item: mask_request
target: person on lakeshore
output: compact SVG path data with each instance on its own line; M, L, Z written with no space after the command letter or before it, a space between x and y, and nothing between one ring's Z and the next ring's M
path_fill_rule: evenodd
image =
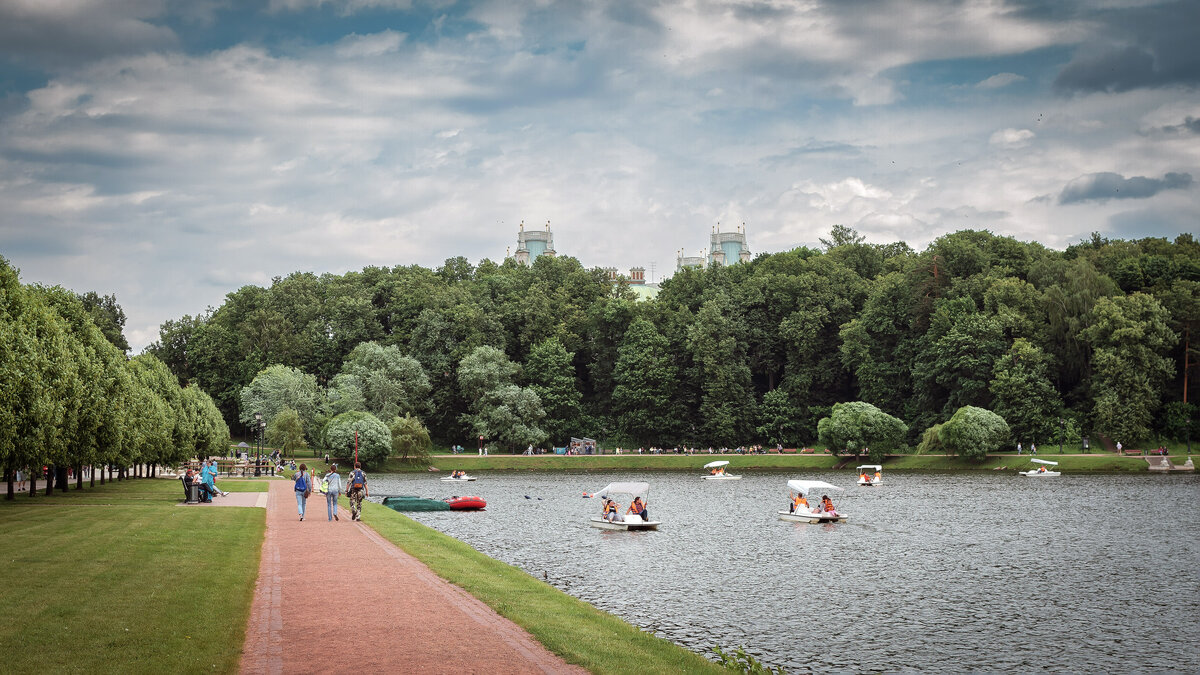
M15 480L17 487L17 491L25 491L25 473L21 469L17 469L15 473Z
M312 484L311 479L307 472L307 464L301 463L295 478L294 489L297 501L299 518L301 522L304 521L307 497L311 494Z
M215 487L215 479L218 472L217 464L215 460L205 460L201 473L201 480L204 484L207 490L214 496L219 495L227 497L228 493L222 491Z
M337 472L337 464L330 464L329 471L324 478L326 488L325 493L327 502L328 520L332 521L339 520L338 515L338 499L341 492L341 480L340 476Z
M1031 442L1030 449L1031 456L1036 456L1037 452L1036 444Z
M365 474L361 469L361 464L357 461L354 466L354 470L350 473L347 479L348 485L347 495L351 504L351 514L354 521L361 520L361 512L363 499L369 495L369 490Z
M1018 441L1017 446L1017 452L1019 456L1022 455L1023 450L1022 443Z

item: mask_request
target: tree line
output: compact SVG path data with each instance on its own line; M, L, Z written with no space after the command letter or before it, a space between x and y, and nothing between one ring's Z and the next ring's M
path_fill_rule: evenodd
M35 493L32 481L47 473L47 493L67 487L67 469L73 467L78 487L82 487L83 467L110 467L109 478L124 479L128 466L150 474L159 465L173 466L192 456L227 453L229 432L221 413L207 393L195 386L183 386L160 359L148 353L131 359L126 356L128 345L123 335L124 314L113 296L100 296L94 292L77 295L62 288L20 284L18 271L0 256L0 400L0 461L10 500L14 495L14 475L19 469L31 476L30 496ZM93 484L98 473L103 484L103 471L92 471L90 480Z
M573 434L631 446L809 444L820 438L819 422L831 416L837 403L862 402L902 421L899 447L930 445L927 432L969 407L960 419L984 420L977 411L995 413L1007 427L984 424L1005 442L1053 443L1062 435L1075 448L1081 435L1102 436L1128 443L1183 438L1195 410L1185 391L1196 360L1191 338L1200 308L1200 246L1189 233L1168 239L1109 240L1097 235L1060 251L983 231L960 231L940 237L919 253L903 242L872 244L849 228L836 226L821 247L760 255L749 263L682 270L663 283L656 299L639 302L622 278L613 283L601 269L586 269L573 257L538 257L530 265L451 258L433 270L419 266L371 267L341 275L298 273L231 292L220 307L166 322L148 353L164 362L180 383L208 391L230 425L239 429L253 413L242 393L268 368L284 367L305 378L313 402L297 412L306 440L322 444L328 424L341 413L367 411L379 420L416 419L439 444L470 443L480 434L508 449L563 444ZM968 438L955 423L949 438Z

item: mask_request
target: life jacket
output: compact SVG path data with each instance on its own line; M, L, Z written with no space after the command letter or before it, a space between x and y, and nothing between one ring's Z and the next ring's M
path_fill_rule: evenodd
M639 515L644 512L644 507L643 503L639 501L635 501L635 502L631 504L632 512Z
M294 490L297 492L303 492L309 489L309 485L307 475L306 473L301 473L297 475L294 485Z
M352 475L350 486L350 490L355 490L364 489L366 481L364 473L359 469L355 469Z

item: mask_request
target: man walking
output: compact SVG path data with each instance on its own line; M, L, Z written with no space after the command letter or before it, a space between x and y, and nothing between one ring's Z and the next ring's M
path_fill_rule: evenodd
M356 462L353 470L348 477L347 481L348 485L347 496L351 504L351 514L354 521L361 520L361 511L363 499L369 495L367 480L365 474L361 469L361 464Z

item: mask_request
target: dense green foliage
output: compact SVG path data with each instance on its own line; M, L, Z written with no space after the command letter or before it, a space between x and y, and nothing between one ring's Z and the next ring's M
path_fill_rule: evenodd
M409 413L402 417L394 417L388 425L392 440L392 455L406 462L419 462L427 459L432 446L429 432L421 422Z
M901 420L866 402L857 401L835 404L829 417L821 419L818 424L819 440L835 455L857 455L866 454L872 461L879 462L887 454L895 453L902 450L907 427Z
M999 450L1010 434L1009 427L1003 418L988 410L971 406L962 406L936 432L943 448L950 453L969 459L976 460L982 459L988 454Z
M639 303L624 284L571 258L538 257L531 265L483 260L477 267L458 257L433 270L418 267L370 268L341 275L292 274L264 288L244 286L213 311L166 322L152 351L181 379L209 392L230 423L245 418L241 390L268 366L286 366L312 376L324 393L320 417L381 407L360 384L377 364L350 376L346 359L363 343L417 361L429 380L428 407L412 410L439 443L474 446L478 429L507 447L523 449L527 442L560 445L570 436L589 436L622 446L808 444L835 403L867 402L907 424L906 446L965 405L991 410L1010 422L1012 442L1052 444L1064 430L1068 447L1078 448L1081 435L1133 443L1184 434L1196 405L1182 405L1183 390L1198 361L1191 340L1200 318L1200 245L1192 235L1124 241L1094 237L1059 251L978 230L943 235L919 253L901 242L875 246L848 228L835 229L822 248L761 255L749 263L684 270L664 282L656 299ZM481 346L505 355L506 369L461 378L462 365ZM505 439L498 426L523 427Z
M182 387L166 365L150 354L128 360L119 344L125 344L119 330L125 317L112 297L100 298L93 293L80 297L61 288L21 285L17 271L0 257L0 465L11 490L14 471L55 467L63 478L67 467L99 466L172 465L191 457L226 453L230 434L221 414L208 394L197 387ZM97 315L106 323L102 328L95 324Z
M373 415L366 412L352 411L337 416L327 423L322 434L322 445L337 457L356 458L365 467L377 467L384 463L391 453L393 439L390 429Z

